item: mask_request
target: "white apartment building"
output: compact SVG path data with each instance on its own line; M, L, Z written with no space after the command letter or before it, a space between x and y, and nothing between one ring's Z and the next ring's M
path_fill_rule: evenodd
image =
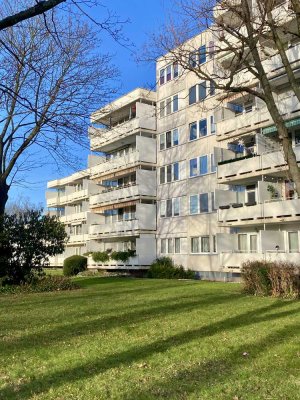
M58 215L65 224L70 237L64 254L51 261L53 265L62 265L63 259L74 254L84 254L92 252L135 250L136 255L125 264L112 260L103 264L96 263L89 257L88 268L113 269L135 269L146 268L156 257L156 140L155 93L144 89L136 89L92 114L89 132L91 150L98 153L89 157L87 169L74 174L68 177L49 182L48 188L55 189L46 193L47 205L50 212Z
M196 271L200 278L222 280L239 279L241 263L247 260L281 260L299 262L300 201L288 176L286 165L273 121L264 103L251 95L243 93L228 95L216 90L212 82L199 81L195 73L184 70L166 54L158 60L156 73L157 85L156 93L137 89L92 114L91 121L93 125L89 130L91 149L101 155L89 157L89 168L69 177L50 182L47 186L56 190L47 194L47 205L60 215L71 237L63 258L71 254L98 251L136 249L136 255L125 265L114 262L103 265L96 264L89 256L89 268L120 269L134 269L145 268L157 257L170 256L175 263ZM286 122L297 158L300 163L300 103L291 90L279 56L273 52L265 61L265 67L277 97L278 106ZM185 50L190 53L189 63L203 65L209 74L216 68L229 68L234 55L229 52L213 52L214 47L222 48L222 38L208 30L185 42ZM300 41L293 41L285 52L294 70L300 70ZM232 15L225 9L216 8L214 17L232 21ZM254 86L258 83L243 72L236 79ZM288 1L278 1L279 12L287 12Z

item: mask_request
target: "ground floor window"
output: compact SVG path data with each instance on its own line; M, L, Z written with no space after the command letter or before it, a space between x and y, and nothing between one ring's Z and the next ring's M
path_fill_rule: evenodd
M298 232L288 232L288 248L290 253L298 252L299 250L299 239Z

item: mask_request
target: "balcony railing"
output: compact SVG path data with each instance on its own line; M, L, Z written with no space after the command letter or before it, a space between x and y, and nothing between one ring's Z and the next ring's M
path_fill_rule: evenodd
M67 244L71 244L82 243L86 242L89 238L89 235L87 234L78 234L76 235L71 235L70 234L69 239Z
M73 213L69 215L67 215L60 217L60 221L64 223L68 223L70 222L82 220L86 220L88 212L87 211L83 212Z
M269 152L244 159L234 159L224 164L219 164L217 170L217 175L218 183L237 182L241 183L247 178L256 176L279 173L287 170L287 165L284 159L283 151L276 151L274 152ZM295 147L294 150L296 155L297 161L300 161L300 147Z
M64 194L63 195L58 193L59 192L46 192L46 194L47 206L50 207L60 205L64 205L69 203L76 202L76 201L88 198L88 189L84 189L76 192L74 192L68 195Z
M91 239L104 236L108 236L112 237L117 236L133 236L137 235L140 228L139 220L135 219L133 220L124 221L120 221L110 224L105 224L90 226L89 231L89 236Z
M243 206L238 208L230 207L218 210L218 220L220 224L227 226L241 226L257 224L276 223L300 221L300 199L293 199L289 200L272 200L264 202L265 203Z
M118 140L124 139L124 137L128 136L141 129L148 130L155 130L155 118L153 113L153 116L143 117L138 117L118 125L114 126L110 129L106 128L99 128L89 127L89 133L91 146L91 150L101 150L101 147Z

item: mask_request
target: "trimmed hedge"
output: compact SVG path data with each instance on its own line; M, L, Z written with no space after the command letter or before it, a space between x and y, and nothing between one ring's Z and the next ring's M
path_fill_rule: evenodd
M190 270L186 270L181 266L174 265L174 263L172 259L168 257L162 257L156 259L151 265L148 271L148 278L161 279L195 279L195 273Z
M242 264L241 274L244 290L246 292L253 295L264 296L268 296L288 298L300 298L300 267L290 262L271 262L261 260L263 261L248 261Z
M72 276L76 275L80 272L85 271L87 268L87 258L83 256L78 255L74 255L69 257L64 260L63 271L64 276Z
M27 283L19 285L7 285L0 288L0 294L8 294L29 293L50 292L57 291L72 290L81 288L77 284L71 281L69 277L49 275L37 280L33 283Z

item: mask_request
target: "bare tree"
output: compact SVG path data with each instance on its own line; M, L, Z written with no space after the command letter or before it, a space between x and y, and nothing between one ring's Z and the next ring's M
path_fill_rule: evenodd
M277 129L277 137L281 144L285 160L288 166L290 178L294 181L297 193L300 197L300 172L292 145L278 101L278 89L271 80L270 65L276 58L278 70L288 78L290 93L296 96L300 102L300 91L298 71L298 64L290 60L289 49L300 42L300 5L299 0L216 0L192 0L179 2L181 17L177 23L172 22L167 25L160 34L155 34L151 40L151 46L146 51L147 60L161 57L167 63L178 63L184 71L192 71L203 81L209 81L218 90L229 96L234 93L246 94L260 99L265 103ZM189 40L193 35L206 30L210 38L210 46L206 46L202 55L212 62L200 64L199 59L199 48L193 47L193 40ZM226 65L220 59L226 60ZM247 79L240 78L247 75Z
M116 71L111 65L111 58L108 54L97 55L95 49L99 42L96 34L87 23L66 14L57 14L54 8L52 17L46 23L43 15L33 17L0 32L0 174L0 215L4 213L10 187L20 169L24 168L30 154L40 147L47 150L52 157L68 157L71 141L83 145L86 141L86 128L91 111L110 100L113 93L112 82L116 75ZM14 3L7 1L1 11L5 15L14 14Z

